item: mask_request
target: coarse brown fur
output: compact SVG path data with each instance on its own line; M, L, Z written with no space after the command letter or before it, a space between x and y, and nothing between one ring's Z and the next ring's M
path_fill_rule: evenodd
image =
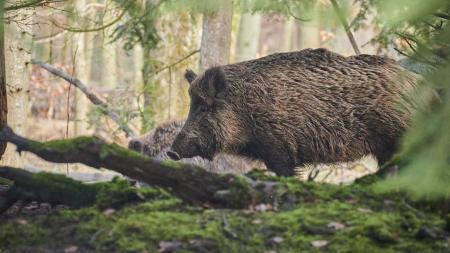
M186 72L186 77L190 83L191 106L188 118L182 130L175 140L169 153L175 159L200 155L211 160L217 152L243 155L263 160L269 169L280 175L294 175L294 167L306 164L346 162L358 159L365 155L373 154L381 165L390 159L398 144L400 138L408 126L418 102L408 96L416 89L417 77L403 69L393 60L382 56L362 55L345 57L324 49L308 49L297 52L279 53L258 59L209 69L202 75L198 77L191 71Z
M170 148L177 134L181 131L184 121L169 121L158 126L152 131L144 135L130 139L128 146L131 149L142 153L157 160L162 161L170 159L166 153ZM244 157L233 155L219 154L211 161L210 161L200 157L196 157L183 159L180 162L198 165L212 172L219 173L227 173L242 174L256 168L263 169L266 167L261 162Z

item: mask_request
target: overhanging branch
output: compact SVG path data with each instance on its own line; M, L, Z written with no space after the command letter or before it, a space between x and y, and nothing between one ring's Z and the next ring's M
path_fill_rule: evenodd
M60 0L30 0L32 1L23 2L25 3L15 5L7 6L3 9L6 11L12 11L21 9L26 8L32 8L42 6L55 2L60 2Z
M69 83L72 84L85 94L90 101L94 104L102 108L101 112L106 115L110 117L114 122L118 124L119 128L125 133L127 137L135 136L134 131L129 127L127 123L122 120L118 113L110 109L109 105L97 96L81 81L75 77L70 75L59 69L49 64L36 60L32 60L32 63L63 79Z
M103 30L113 25L122 19L122 17L126 14L127 10L127 8L125 8L119 15L117 18L106 24L102 26L93 28L79 28L62 25L57 22L58 21L53 20L51 21L53 25L54 25L59 28L70 32L80 33L85 32L95 32Z
M348 38L356 54L359 55L360 53L360 51L358 47L355 39L352 32L351 31L347 21L339 5L336 0L330 0L337 15L344 28Z
M157 74L165 70L173 67L184 61L190 57L200 52L200 49L198 49L193 51L184 57L180 59L169 65L163 67L155 71L155 74Z

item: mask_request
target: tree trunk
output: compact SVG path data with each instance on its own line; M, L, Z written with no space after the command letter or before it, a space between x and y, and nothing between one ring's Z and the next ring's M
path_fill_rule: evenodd
M257 14L244 13L241 17L238 37L236 55L235 60L238 62L253 59L257 57L258 50L259 46L259 39L261 28L261 15Z
M312 11L312 20L307 22L302 22L298 23L299 31L298 33L299 49L316 48L321 47L320 34L320 26L322 25L323 21L321 17L320 11L318 7L314 7L311 11Z
M210 14L204 14L203 20L200 56L200 71L203 71L213 66L224 65L229 62L231 35L232 13L231 1L229 6L224 6L223 10Z
M9 24L5 25L5 64L7 88L7 95L8 113L7 117L8 125L14 128L17 133L24 134L27 128L28 102L29 98L28 94L31 74L30 72L31 50L31 26L23 25L18 25L14 21ZM7 164L19 168L23 167L23 158L20 154L16 153L14 147L8 146L5 152L4 158L2 159L1 164ZM30 16L32 10L25 9L16 10L14 15L26 17Z
M1 1L0 4L0 129L7 125L7 103L6 82L5 64L4 49L4 27L3 23L4 1ZM6 142L0 142L0 160L6 149Z
M74 63L73 61L75 73L72 73L74 76L88 84L90 83L90 64L89 51L87 47L87 33L77 33L73 35L73 42L76 47L74 59ZM87 119L88 108L89 104L86 97L77 88L75 97L73 103L76 104L75 108L74 135L79 135L86 134L88 126L86 117ZM84 0L78 0L75 7L80 13L85 7L88 1Z
M141 132L145 133L152 129L155 123L154 118L154 93L155 89L154 82L155 69L153 60L151 54L153 48L148 45L143 45L143 63L142 74L143 86L142 90L144 99L144 104L141 117L142 121Z
M319 26L319 24L315 22L302 22L300 26L300 45L301 49L310 48L315 48L320 47Z
M293 36L295 25L295 20L292 18L287 18L287 19L285 22L284 27L283 40L282 51L287 52L291 51L292 50L292 46Z

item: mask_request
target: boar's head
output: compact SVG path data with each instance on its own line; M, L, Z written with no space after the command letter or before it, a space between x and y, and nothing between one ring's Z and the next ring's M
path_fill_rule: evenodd
M203 76L198 76L191 70L186 71L185 77L189 83L189 94L191 100L189 114L187 119L182 129L175 139L170 149L167 153L169 157L175 160L197 156L212 160L215 154L219 152L233 153L238 147L244 138L242 129L244 129L235 108L228 98L230 94L225 74L220 67L214 67L206 71Z

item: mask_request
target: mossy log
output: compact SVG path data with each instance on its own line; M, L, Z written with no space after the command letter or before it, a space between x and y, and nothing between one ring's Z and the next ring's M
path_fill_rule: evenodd
M12 205L18 200L30 200L43 202L47 202L51 204L62 204L77 208L91 205L96 201L97 188L95 184L89 185L73 180L62 175L47 173L38 173L34 174L24 170L10 167L0 167L0 176L14 182L14 184L6 191L2 194L3 201L0 201L0 214Z
M151 199L156 194L161 196L161 192L153 188L137 189L131 182L119 178L115 178L109 182L102 182L90 184L86 184L69 178L64 175L44 172L32 173L21 169L9 167L0 167L0 178L4 178L11 181L5 188L6 190L0 191L0 215L4 212L16 202L20 200L27 202L34 201L41 203L47 203L53 205L64 205L73 208L78 208L95 206L101 209L106 208L118 208L124 205Z
M138 153L119 146L115 144L109 144L95 137L80 137L72 139L40 142L27 139L15 134L10 128L6 127L0 132L0 140L10 142L16 145L18 152L27 151L31 152L50 162L63 163L82 163L95 168L106 168L120 173L131 178L147 183L153 186L161 187L168 190L188 203L196 204L206 207L237 208L245 208L258 202L270 200L274 192L274 185L266 182L256 182L244 177L229 174L223 175L214 174L194 165L184 164L171 161L161 163Z

